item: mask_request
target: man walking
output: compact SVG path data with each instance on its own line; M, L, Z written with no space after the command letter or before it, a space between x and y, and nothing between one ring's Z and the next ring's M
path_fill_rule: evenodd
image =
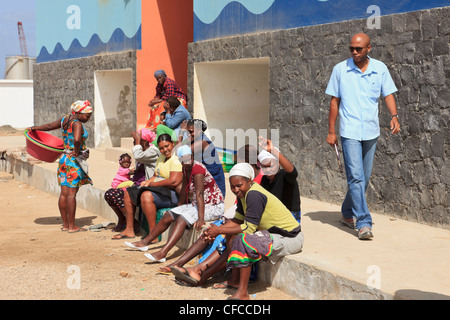
M331 96L329 115L329 132L326 140L333 148L337 141L335 125L338 114L340 119L339 126L347 180L348 190L341 209L343 217L340 221L352 228L358 229L358 239L372 239L372 219L366 201L365 194L370 178L377 141L380 132L378 114L378 101L381 93L384 97L386 105L392 117L390 124L392 134L397 134L400 130L396 104L393 94L397 89L385 64L368 56L371 49L370 39L366 34L358 33L351 38L349 49L352 57L338 64L334 67L325 93Z

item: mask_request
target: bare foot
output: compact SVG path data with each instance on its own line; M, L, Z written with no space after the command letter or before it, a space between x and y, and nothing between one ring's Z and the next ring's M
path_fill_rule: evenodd
M132 243L135 247L145 247L149 244L142 240L141 241L137 241Z
M250 298L247 292L241 292L238 288L238 291L234 294L227 299L229 300L250 300Z
M126 229L126 223L122 223L119 221L117 225L111 230L114 232L120 232Z
M166 257L165 256L165 255L160 252L162 251L159 251L151 254L156 260L160 260Z
M238 289L238 285L236 284L231 284L227 281L225 281L223 282L214 284L213 287L215 289Z
M87 229L78 227L77 227L73 229L68 229L68 233L72 233L81 232L87 231Z

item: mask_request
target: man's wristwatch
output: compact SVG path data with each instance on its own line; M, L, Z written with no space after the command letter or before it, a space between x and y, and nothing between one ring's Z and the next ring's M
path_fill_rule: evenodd
M397 117L398 120L398 114L394 114L396 115L391 115L391 119L394 119L392 118Z

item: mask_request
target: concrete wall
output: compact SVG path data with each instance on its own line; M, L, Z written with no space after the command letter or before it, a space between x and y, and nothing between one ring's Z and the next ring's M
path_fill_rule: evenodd
M33 125L33 80L0 80L0 126L9 125L15 128L25 128Z
M345 176L339 173L334 150L325 142L328 128L328 114L330 97L324 94L334 64L349 58L348 43L352 35L359 32L366 32L372 39L372 56L386 63L399 90L396 96L402 129L399 135L393 136L388 133L390 116L383 103L380 107L380 124L382 128L377 150L371 182L367 195L370 209L382 213L439 226L450 227L450 195L449 146L450 98L448 66L450 62L449 48L450 26L450 7L446 7L381 17L379 29L368 29L366 19L349 21L292 29L251 34L192 43L189 47L189 108L193 110L194 103L195 72L197 64L266 57L270 59L269 80L269 128L280 130L280 149L298 167L301 196L341 203L347 190ZM241 117L229 111L228 120ZM248 128L254 127L249 117Z
M119 145L121 137L129 136L131 131L136 129L136 51L126 51L118 53L99 55L87 58L74 59L45 63L36 64L34 70L34 124L39 125L54 121L65 115L70 113L70 106L74 101L87 99L94 104L94 113L89 122L84 125L90 134L87 143L89 147L95 147L95 140L102 141L103 136L115 146ZM109 106L106 110L104 105L100 105L100 113L96 112L95 76L98 71L102 72L97 74L99 81L100 75L113 77L118 76L120 80L125 72L130 87L121 80L119 85L108 88ZM100 124L107 118L107 131ZM108 80L100 81L100 85L108 82ZM97 98L101 99L100 90L97 94ZM54 131L55 135L61 136L60 132ZM117 84L117 79L110 80ZM97 121L96 116L102 117ZM97 80L97 89L99 89L99 84ZM116 71L109 74L108 71Z
M131 93L132 81L132 69L122 69L124 70L104 71L96 71L95 76L95 147L98 148L120 147L120 137L117 130L125 136L130 134L124 130L121 123L130 123L133 119L132 97Z
M149 101L153 99L156 93L155 90L157 83L154 77L154 72L160 69L164 69L168 77L176 81L186 93L187 85L187 53L188 43L192 42L193 36L193 7L193 0L146 0L142 2L142 50L137 51L137 126L139 129L146 126L149 114L149 109L148 105Z
M194 89L193 110L196 117L203 119L208 123L208 127L220 130L220 134L214 135L210 128L207 133L211 138L215 138L214 143L217 147L228 148L225 143L226 129L240 129L247 130L250 117L253 128L259 130L269 128L269 59L264 57L259 59L248 59L220 62L199 63L195 65L195 71L194 80L197 84ZM230 114L242 116L230 118Z

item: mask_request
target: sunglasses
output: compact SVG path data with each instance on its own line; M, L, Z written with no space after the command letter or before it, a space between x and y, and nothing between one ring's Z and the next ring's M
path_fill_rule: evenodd
M351 53L352 52L355 50L358 52L362 51L364 48L362 47L351 47L350 45L349 49Z

